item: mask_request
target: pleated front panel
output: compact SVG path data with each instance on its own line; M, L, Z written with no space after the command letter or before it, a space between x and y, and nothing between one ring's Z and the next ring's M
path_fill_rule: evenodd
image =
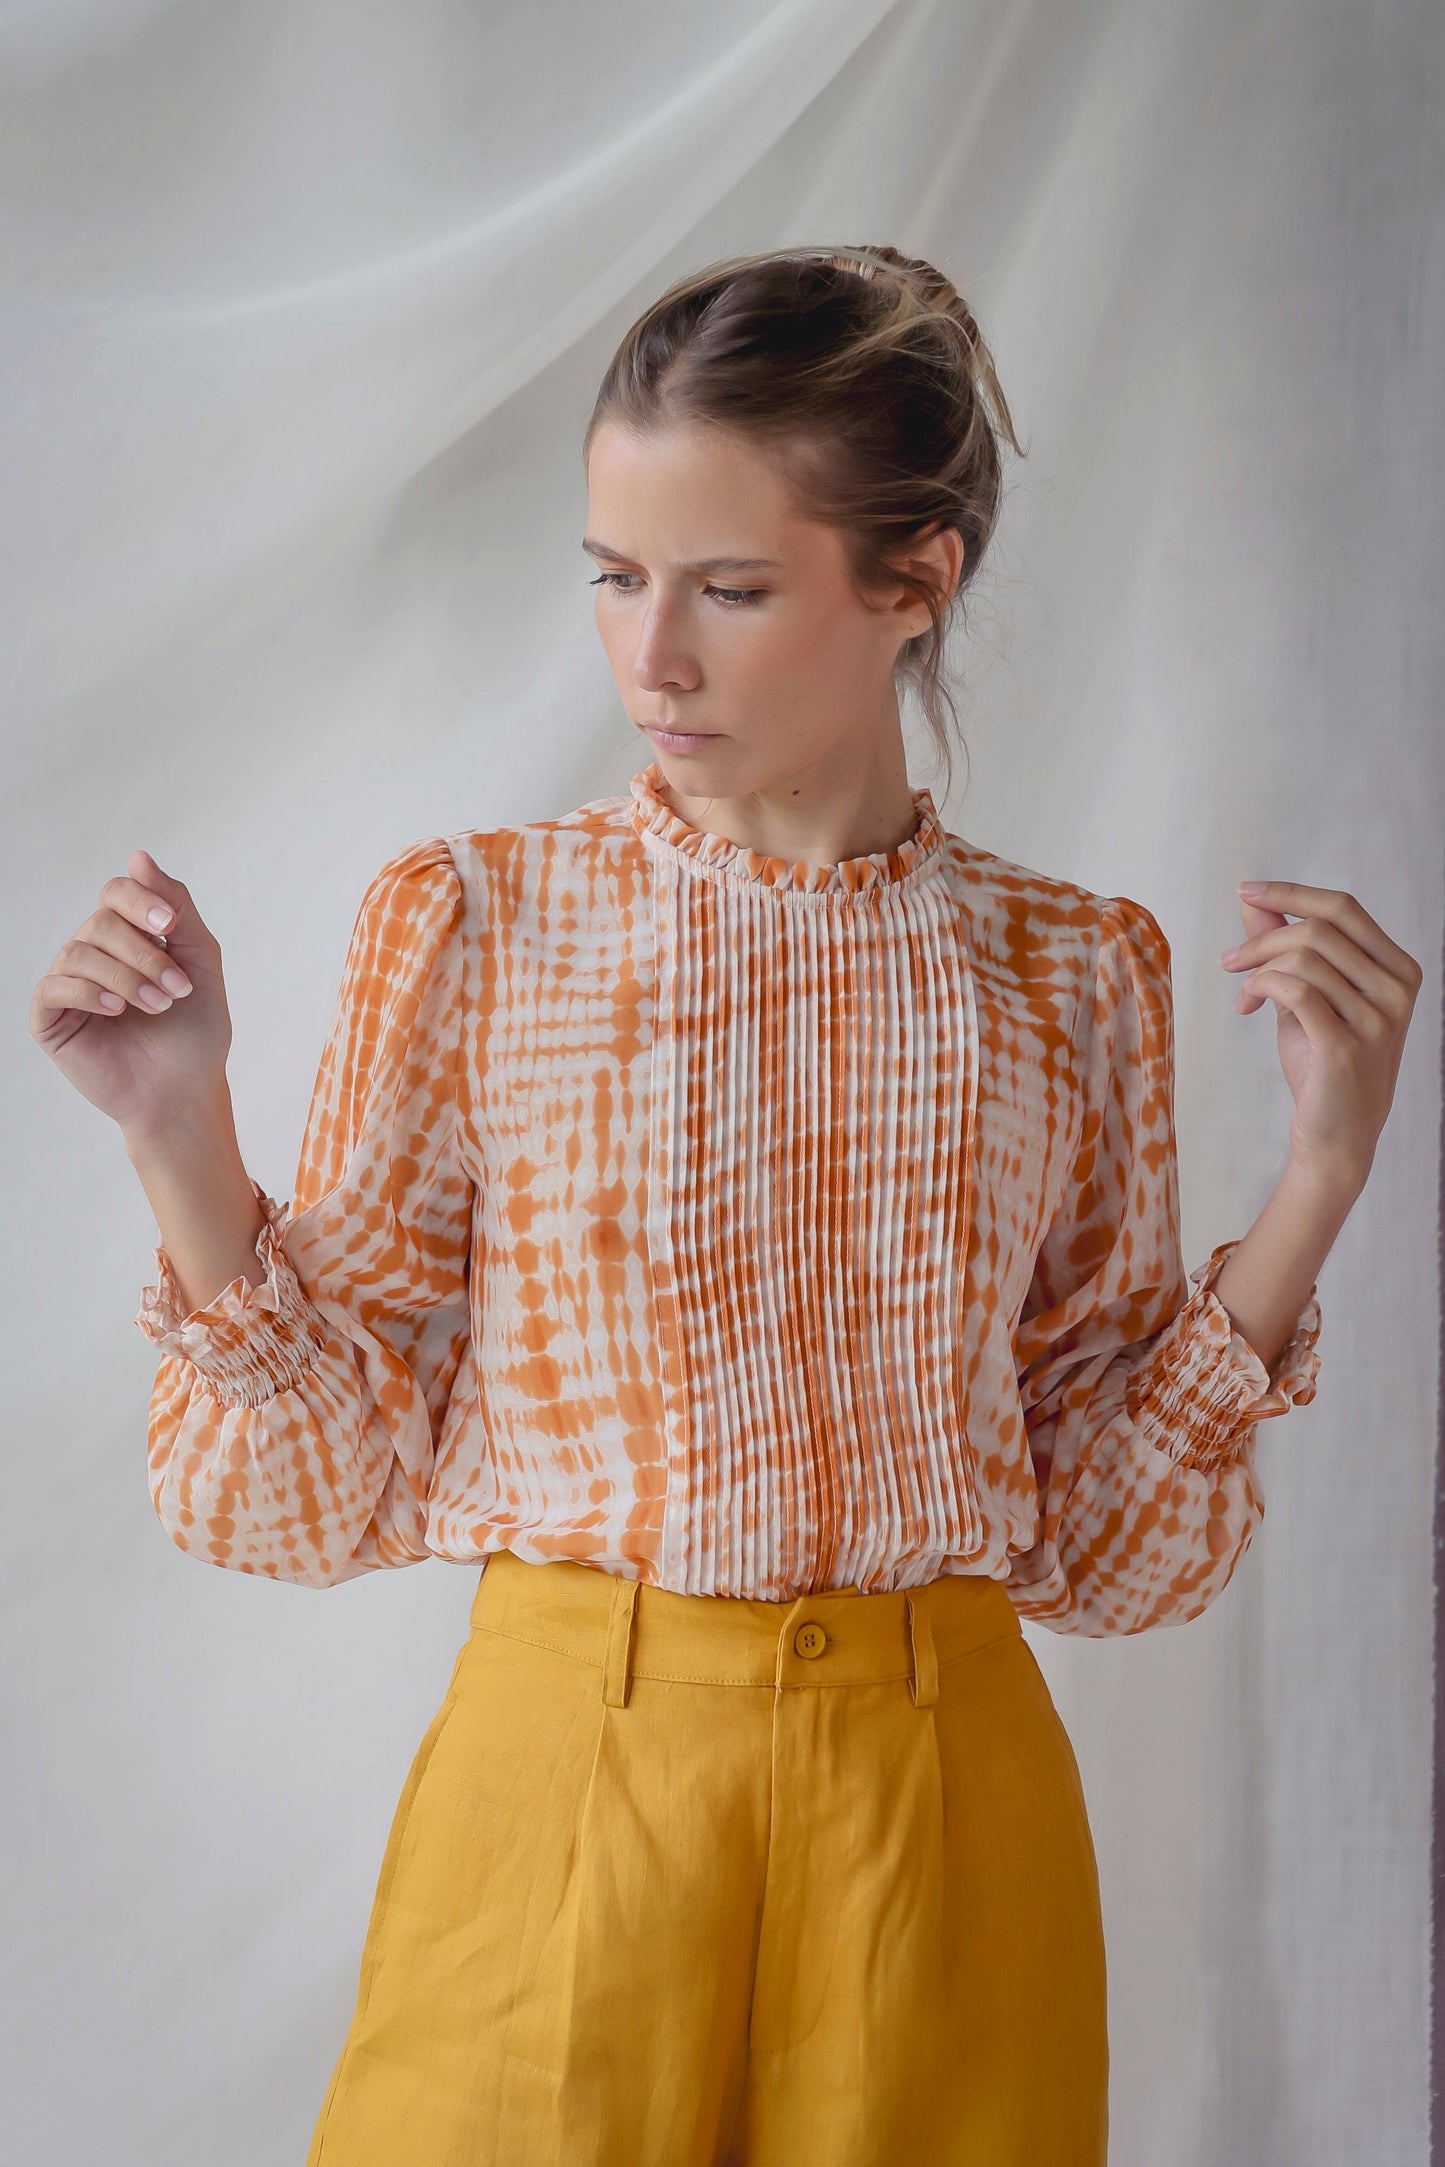
M964 1306L978 1058L974 991L960 914L941 860L857 894L814 895L695 869L666 851L656 853L656 1032L653 1040L647 1237L664 1374L669 1468L661 1563L664 1582L681 1590L779 1597L802 1588L891 1586L890 1560L971 1551L980 1532L967 1470Z

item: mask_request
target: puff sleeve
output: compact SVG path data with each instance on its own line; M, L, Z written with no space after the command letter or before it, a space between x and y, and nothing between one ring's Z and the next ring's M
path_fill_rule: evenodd
M160 1353L149 1409L149 1487L158 1519L179 1548L210 1564L320 1588L427 1557L427 1502L439 1429L470 1330L468 1276L474 1189L458 1153L463 885L446 841L418 842L390 859L369 884L354 922L339 995L314 1086L292 1199L283 1206L252 1180L266 1217L256 1247L267 1276L257 1287L241 1274L204 1307L188 1314L163 1246L135 1322Z
M1235 1241L1223 1243L1186 1280L1181 1250L1174 1106L1174 1038L1169 946L1152 914L1129 898L1112 898L1102 908L1079 1138L1064 1199L1043 1240L1013 1343L1039 1509L1034 1548L1013 1558L1007 1587L1020 1614L1056 1630L1099 1636L1186 1622L1201 1613L1225 1586L1264 1512L1253 1458L1257 1423L1314 1397L1321 1312L1314 1287L1271 1374L1212 1290Z

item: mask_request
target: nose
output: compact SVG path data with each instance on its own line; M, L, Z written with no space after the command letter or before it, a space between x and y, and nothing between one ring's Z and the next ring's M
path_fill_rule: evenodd
M696 665L689 655L680 629L667 611L652 602L645 613L632 664L634 680L640 689L653 693L669 686L691 687L696 681Z

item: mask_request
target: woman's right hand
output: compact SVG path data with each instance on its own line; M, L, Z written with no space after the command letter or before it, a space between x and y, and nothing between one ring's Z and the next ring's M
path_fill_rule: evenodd
M201 919L184 884L166 875L147 852L137 849L127 860L128 872L105 881L96 908L57 952L50 970L35 986L29 1016L31 1036L81 1094L120 1125L129 1142L161 1134L177 1119L223 1093L232 1029L223 981L219 943ZM166 905L174 914L160 930L150 925L148 912ZM164 975L180 970L190 990L163 984Z

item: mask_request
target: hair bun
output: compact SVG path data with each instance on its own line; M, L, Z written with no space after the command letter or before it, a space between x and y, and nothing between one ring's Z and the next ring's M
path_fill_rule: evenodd
M847 254L858 259L857 267L861 275L871 276L880 265L894 273L899 283L906 286L927 305L950 313L962 305L955 286L939 269L925 259L907 257L889 244L863 244L849 247Z

